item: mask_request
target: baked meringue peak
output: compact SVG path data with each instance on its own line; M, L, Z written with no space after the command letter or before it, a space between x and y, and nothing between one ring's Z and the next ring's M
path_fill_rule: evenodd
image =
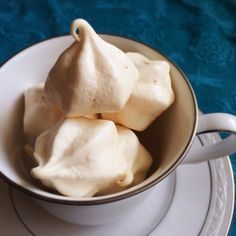
M133 132L123 127L117 127L112 121L102 120L94 120L82 117L78 118L66 118L58 123L50 129L39 136L36 141L34 156L38 166L31 170L32 176L41 180L43 184L67 196L78 197L91 197L95 195L108 194L117 192L143 180L151 163L151 156L142 146Z
M111 120L128 128L139 131L143 131L162 113L174 102L175 96L171 84L170 71L170 67L168 63L164 61L157 60L153 61L138 53L129 52L127 54L137 67L139 71L139 78L133 90L129 99L123 109L117 112L113 113L103 113L101 118Z
M92 113L116 112L122 109L130 96L139 76L139 72L131 59L122 51L116 47L102 39L85 20L77 19L71 23L71 33L75 39L74 43L62 53L49 73L45 86L45 95L50 102L57 105L63 110L67 117L74 117L81 116ZM76 33L79 29L79 34Z

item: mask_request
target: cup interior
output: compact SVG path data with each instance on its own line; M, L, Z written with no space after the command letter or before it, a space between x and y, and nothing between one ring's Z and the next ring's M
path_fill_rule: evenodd
M138 185L119 193L109 195L83 199L77 199L63 196L47 191L38 184L35 184L35 180L30 176L31 161L24 155L23 148L25 141L23 130L23 124L24 102L23 94L26 89L32 86L45 81L48 73L62 51L70 45L73 41L72 36L65 36L52 39L43 42L26 49L12 58L0 68L0 105L1 109L0 122L0 171L3 177L15 186L37 198L66 203L77 203L107 201L126 197L146 189L160 181L175 169L188 150L193 140L196 131L197 115L197 106L194 94L189 83L181 71L169 60L164 56L155 50L143 44L129 39L116 36L106 35L101 35L105 40L113 44L125 52L138 52L153 60L165 60L171 65L171 72L172 84L175 94L175 101L170 108L159 117L143 132L136 132L141 142L149 151L152 155L154 161L147 179Z

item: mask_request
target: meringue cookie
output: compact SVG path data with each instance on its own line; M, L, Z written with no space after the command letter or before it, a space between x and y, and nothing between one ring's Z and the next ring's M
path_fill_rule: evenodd
M35 138L42 133L48 129L60 119L63 115L59 108L53 105L47 101L44 95L44 84L40 84L26 90L24 94L25 102L25 109L23 122L24 126L24 131L25 135L31 137L31 138Z
M151 158L148 152L140 145L138 140L133 132L120 127L117 129L113 122L104 120L93 120L80 117L82 118L67 118L59 122L49 130L40 135L37 139L34 154L38 167L31 169L32 176L40 180L47 186L55 189L64 195L76 197L90 197L96 194L110 194L124 189L133 182L133 179L140 181L144 179L145 174L151 163ZM137 178L133 176L137 173Z
M32 169L31 173L34 177L48 182L63 195L78 197L87 197L92 196L100 190L105 188L112 183L116 185L116 180L125 175L125 164L119 157L119 153L117 152L118 138L116 127L112 121L94 120L83 118L69 118L57 123L57 124L49 130L38 137L36 141L34 156L39 165L38 167Z
M145 148L139 141L137 137L133 131L122 126L116 125L117 130L119 139L119 148L118 153L120 150L120 158L124 158L126 174L117 179L117 185L111 185L105 189L99 191L99 195L104 195L119 192L126 189L136 185L140 183L145 180L148 171L152 163L152 158L148 151Z
M135 64L139 71L140 76L138 81L134 88L130 97L125 106L121 111L113 113L103 113L101 118L111 120L126 127L134 130L141 131L145 129L163 112L173 103L175 97L171 85L170 71L170 67L168 63L164 61L152 61L142 55L138 53L126 53Z
M45 86L45 94L49 101L57 105L63 110L67 117L73 117L82 116L91 113L114 112L121 110L127 101L138 78L139 74L137 69L132 61L126 54L116 47L106 42L98 36L91 26L83 19L78 19L72 22L71 29L71 33L74 37L76 41L67 49L61 54L56 63L49 73ZM79 28L79 37L75 32Z

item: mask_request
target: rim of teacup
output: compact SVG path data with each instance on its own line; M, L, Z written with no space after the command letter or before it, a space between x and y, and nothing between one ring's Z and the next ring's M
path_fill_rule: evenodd
M99 33L99 35L104 36L110 36L114 37L128 40L142 45L158 53L173 65L179 72L185 81L188 87L192 97L194 106L194 120L192 129L190 137L187 144L182 152L171 166L162 174L158 176L158 177L142 186L138 187L141 183L129 189L122 191L118 193L101 196L81 199L72 198L65 196L61 196L61 198L55 198L51 195L49 196L43 195L32 190L15 182L8 177L0 169L0 177L11 186L32 197L37 199L57 204L68 205L98 205L103 204L110 203L128 198L149 189L155 185L160 182L175 170L178 165L179 165L186 155L194 139L197 127L198 107L196 97L192 87L189 81L183 71L170 59L164 54L157 49L147 44L131 38L125 36L121 36L113 34L107 34ZM55 37L43 40L30 46L23 49L6 60L0 67L0 71L6 66L15 58L22 54L27 52L43 43L59 39L63 37L67 37L70 35L64 35Z

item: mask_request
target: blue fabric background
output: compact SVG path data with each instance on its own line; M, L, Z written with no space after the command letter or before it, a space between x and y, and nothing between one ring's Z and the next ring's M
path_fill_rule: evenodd
M221 111L236 114L236 18L236 0L230 0L169 0L137 1L100 0L94 1L86 0L74 1L50 0L46 1L14 0L0 0L0 65L10 57L24 48L42 40L61 35L68 34L70 22L75 18L83 18L89 21L97 32L110 33L130 37L150 45L160 50L178 64L189 78L196 93L200 109L205 113ZM234 217L229 236L236 235L236 217ZM236 175L236 154L231 159L234 169Z

